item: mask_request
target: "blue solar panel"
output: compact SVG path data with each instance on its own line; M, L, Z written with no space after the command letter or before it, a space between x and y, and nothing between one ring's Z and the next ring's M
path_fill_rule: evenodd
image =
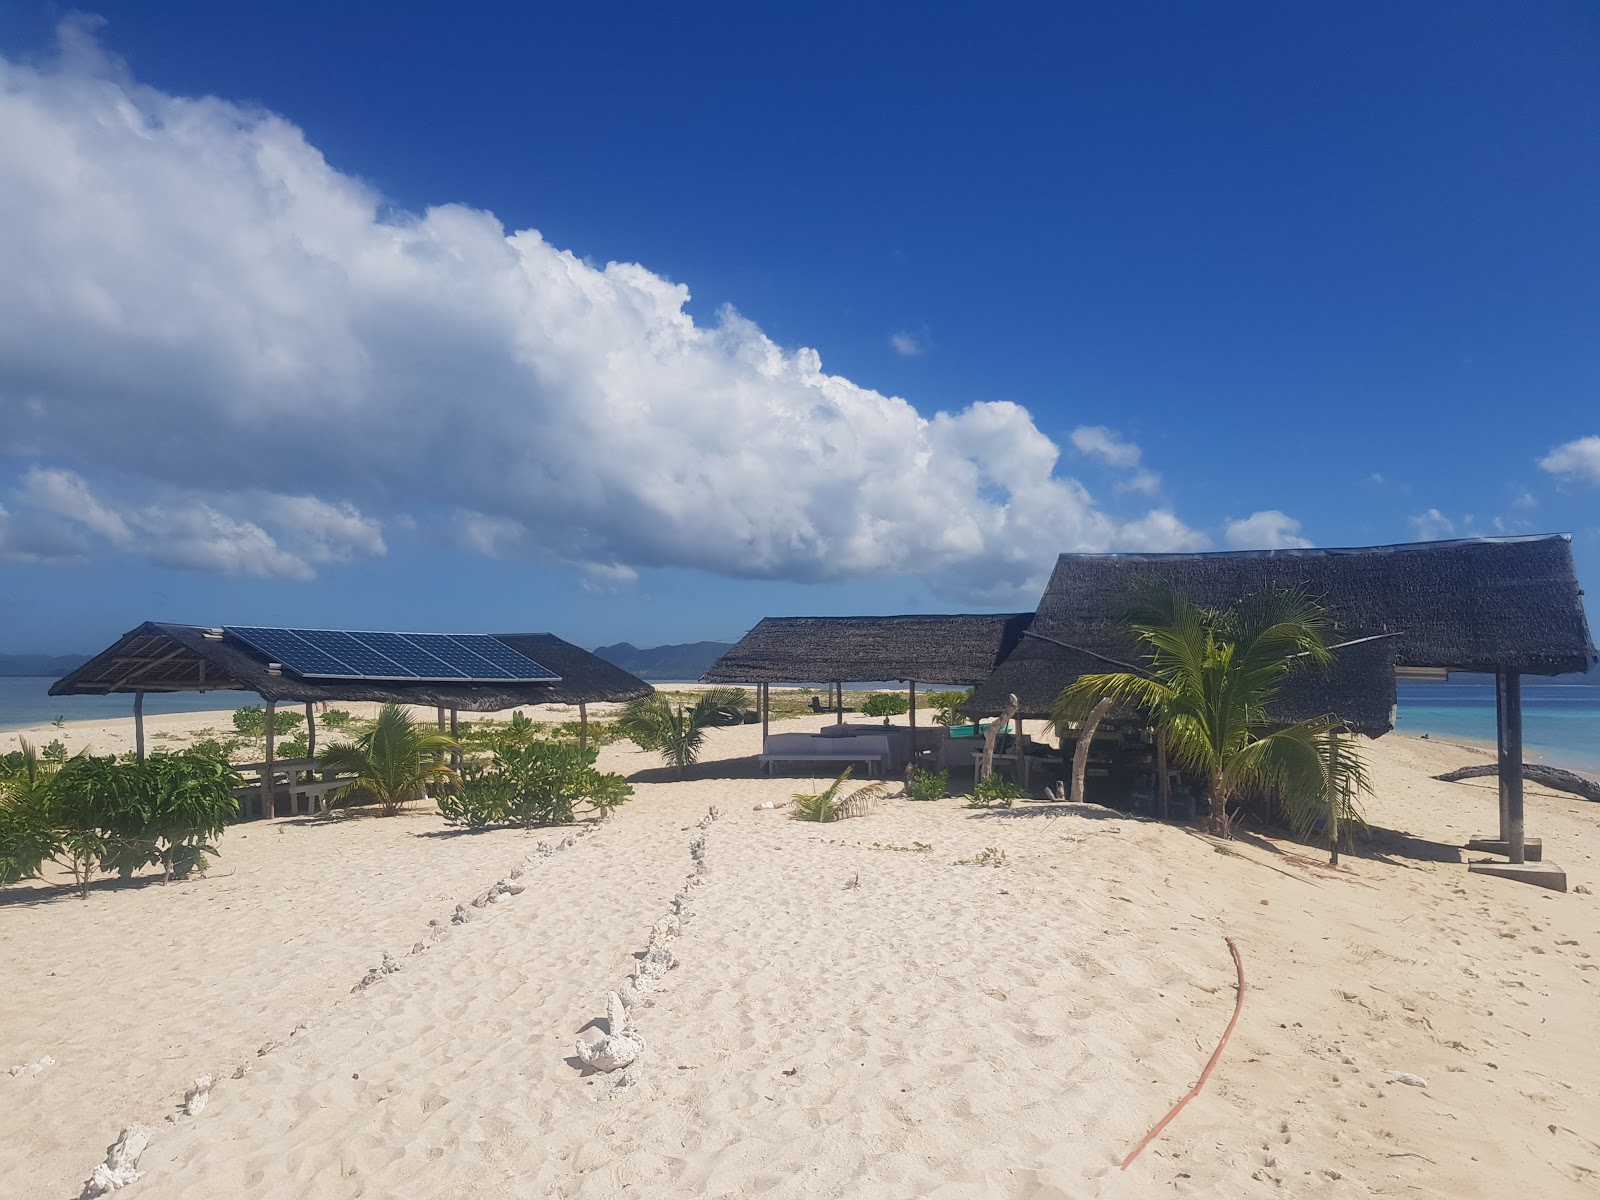
M423 679L466 679L467 674L436 658L422 649L406 635L374 632L361 632L354 636L380 654L404 668L413 676Z
M296 675L309 678L450 681L557 682L560 676L489 635L399 634L378 632L290 629L255 627L227 627L229 632Z
M349 668L338 659L306 641L291 630L253 627L234 627L230 631L276 662L301 675L343 675L349 673Z
M514 678L536 681L558 681L560 676L523 654L511 648L491 635L452 635L454 640L470 651L485 659L494 666L514 672Z

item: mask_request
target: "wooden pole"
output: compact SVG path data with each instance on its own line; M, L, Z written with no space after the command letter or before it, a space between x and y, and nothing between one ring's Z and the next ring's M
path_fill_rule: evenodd
M314 705L310 700L305 703L305 713L307 725L307 757L314 761L316 757L316 727Z
M1336 791L1333 774L1329 771L1325 781L1325 791L1327 810L1327 825L1330 838L1330 865L1337 866L1339 862L1339 839L1340 835L1339 818L1340 805Z
M437 715L436 719L438 731L443 734L447 731L446 710L444 706L440 705L436 710Z
M1519 865L1525 862L1524 832L1523 741L1520 673L1504 672L1506 740L1501 778L1506 797L1507 824L1509 857L1512 864Z
M136 751L137 762L143 763L146 759L143 714L143 704L144 694L143 689L135 690L134 706L133 710L135 719Z
M770 698L769 690L770 684L763 682L760 686L760 698L762 733L763 752L764 754L769 728Z
M449 716L449 733L453 740L459 738L459 716L458 709L451 708ZM451 750L451 765L459 770L462 764L462 754L459 746Z
M917 759L917 732L916 681L908 681L909 716L910 736L910 760L913 764Z
M834 683L835 695L836 724L843 724L843 709L842 682Z
M579 744L580 750L587 749L587 713L586 702L580 700L579 705L580 721Z
M270 819L275 816L275 729L276 701L270 699L265 706L265 758L263 770L262 801L262 811L263 819Z
M1157 792L1158 814L1161 820L1169 819L1170 795L1170 781L1168 768L1165 731L1158 728L1156 735L1157 777Z
M1019 702L1015 694L1009 694L1005 704L984 735L984 750L974 783L980 783L993 771L993 758L997 742L1002 730L1016 713L1019 707ZM1018 773L1020 777L1021 772L1019 763Z
M1499 841L1508 843L1510 838L1509 823L1508 783L1509 777L1508 762L1507 703L1506 695L1507 677L1505 671L1496 671L1496 718L1499 820Z

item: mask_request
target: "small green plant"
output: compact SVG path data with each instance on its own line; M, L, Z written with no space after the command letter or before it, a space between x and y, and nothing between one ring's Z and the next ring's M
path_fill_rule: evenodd
M943 691L926 693L923 699L928 706L935 710L934 723L948 727L963 723L958 709L971 695L971 689L956 691Z
M896 692L875 692L868 696L862 706L863 715L875 717L889 717L904 714L909 710L909 701L906 695Z
M1021 788L1011 780L995 772L991 773L975 786L968 802L968 807L981 808L999 807L1009 809L1022 794Z
M321 721L324 726L333 730L340 730L346 728L352 720L352 715L349 711L340 709L331 709L322 714Z
M947 795L949 775L949 771L931 772L912 767L907 786L907 795L913 801L933 801L942 799Z
M66 763L68 759L68 753L63 743L58 739L52 739L41 751L40 756L44 762L58 766Z
M264 738L266 725L264 708L257 706L246 706L232 711L232 723L235 730L246 737L257 738Z
M194 743L190 748L193 753L225 762L230 761L233 755L244 743L241 738L231 738L220 740L214 737L204 737Z
M337 799L348 799L361 792L376 799L384 816L396 816L405 804L424 795L430 783L451 784L458 780L457 772L439 760L443 753L460 748L456 741L413 720L404 707L393 703L383 705L375 726L351 743L332 746L319 756L318 765L324 771L347 772L355 778L332 795Z
M642 750L659 752L665 762L675 767L679 779L684 778L687 768L697 762L707 727L742 724L745 695L743 689L711 689L699 695L692 706L681 704L674 707L667 696L659 693L630 702L616 722L617 730Z
M968 859L956 860L955 865L969 865L999 868L1007 865L1007 858L1004 851L994 847L989 847Z
M66 719L64 714L58 714L52 722L53 727L59 731L64 729Z
M275 744L275 757L279 759L293 759L307 757L309 750L309 742L307 733L301 733Z
M914 842L909 846L904 846L893 844L887 844L873 843L869 849L883 851L919 853L930 853L934 847L929 843Z
M575 806L580 803L605 816L633 795L632 786L619 775L595 770L598 750L564 742L548 741L501 748L489 766L466 777L457 791L440 795L436 804L447 823L477 829L513 823L525 827L570 823L575 819Z
M852 815L884 793L887 784L876 782L857 789L846 797L840 793L852 774L852 768L847 766L824 792L811 794L793 794L790 817L800 821L827 822L840 820Z

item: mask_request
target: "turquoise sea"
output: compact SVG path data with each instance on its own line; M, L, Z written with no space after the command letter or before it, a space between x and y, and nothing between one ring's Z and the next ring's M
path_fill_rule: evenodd
M70 721L132 716L132 695L49 697L48 690L54 679L33 677L0 677L0 732L51 723L59 715ZM148 694L143 708L147 714L213 711L230 711L241 706L261 703L257 696L237 691L218 691L201 693Z
M1524 677L1522 689L1525 759L1600 775L1600 670L1586 676ZM1495 739L1495 686L1492 676L1462 675L1443 683L1400 682L1397 730L1494 745Z

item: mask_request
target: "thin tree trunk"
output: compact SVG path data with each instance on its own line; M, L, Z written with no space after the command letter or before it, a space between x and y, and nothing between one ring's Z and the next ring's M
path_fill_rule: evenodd
M1114 704L1114 699L1108 696L1099 701L1079 730L1079 739L1075 749L1071 798L1078 803L1085 803L1087 760L1091 743L1098 726Z
M1231 819L1227 811L1228 798L1223 787L1221 771L1213 774L1210 792L1211 812L1208 822L1211 832L1223 838L1231 838Z

